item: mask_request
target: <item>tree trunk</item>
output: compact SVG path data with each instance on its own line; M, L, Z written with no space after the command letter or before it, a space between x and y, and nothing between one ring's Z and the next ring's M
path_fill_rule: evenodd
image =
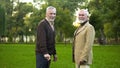
M118 35L118 32L115 32L115 43L118 43L118 37L119 39Z
M101 45L105 45L106 43L106 39L103 29L100 29L100 37L98 39L99 44Z
M0 38L0 44L2 40L1 39L1 35Z
M63 42L63 34L60 30L60 42Z

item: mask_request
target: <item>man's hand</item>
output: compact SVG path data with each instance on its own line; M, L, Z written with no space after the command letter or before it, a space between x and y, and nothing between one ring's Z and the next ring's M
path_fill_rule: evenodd
M57 55L53 55L53 61L57 61Z
M44 54L44 57L49 61L51 59L49 54Z
M85 65L86 63L86 61L80 61L80 65Z

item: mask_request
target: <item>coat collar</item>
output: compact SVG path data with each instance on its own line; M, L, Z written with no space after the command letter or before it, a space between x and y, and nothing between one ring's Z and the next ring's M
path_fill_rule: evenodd
M85 25L81 26L79 26L76 30L74 34L74 36L78 35L80 32L84 30L89 23L88 21Z

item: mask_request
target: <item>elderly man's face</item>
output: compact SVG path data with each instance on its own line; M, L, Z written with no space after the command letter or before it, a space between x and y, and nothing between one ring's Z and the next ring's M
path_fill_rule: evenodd
M79 13L78 18L80 21L80 23L82 23L88 20L88 18L87 14L83 11L81 10Z
M55 20L56 14L56 10L54 9L50 9L46 12L46 16L49 20L49 21L53 22Z

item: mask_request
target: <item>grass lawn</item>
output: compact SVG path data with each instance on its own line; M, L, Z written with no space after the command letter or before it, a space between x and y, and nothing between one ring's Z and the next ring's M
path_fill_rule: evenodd
M36 64L35 57L35 44L0 44L0 68L35 68ZM91 68L120 68L120 56L119 52L120 50L120 46L115 45L113 46L94 46L93 49L93 54L94 58L93 63L91 66ZM66 45L66 46L63 44L57 44L57 48L58 60L57 62L51 62L51 68L75 68L74 62L73 64L72 62L72 49L70 44Z

